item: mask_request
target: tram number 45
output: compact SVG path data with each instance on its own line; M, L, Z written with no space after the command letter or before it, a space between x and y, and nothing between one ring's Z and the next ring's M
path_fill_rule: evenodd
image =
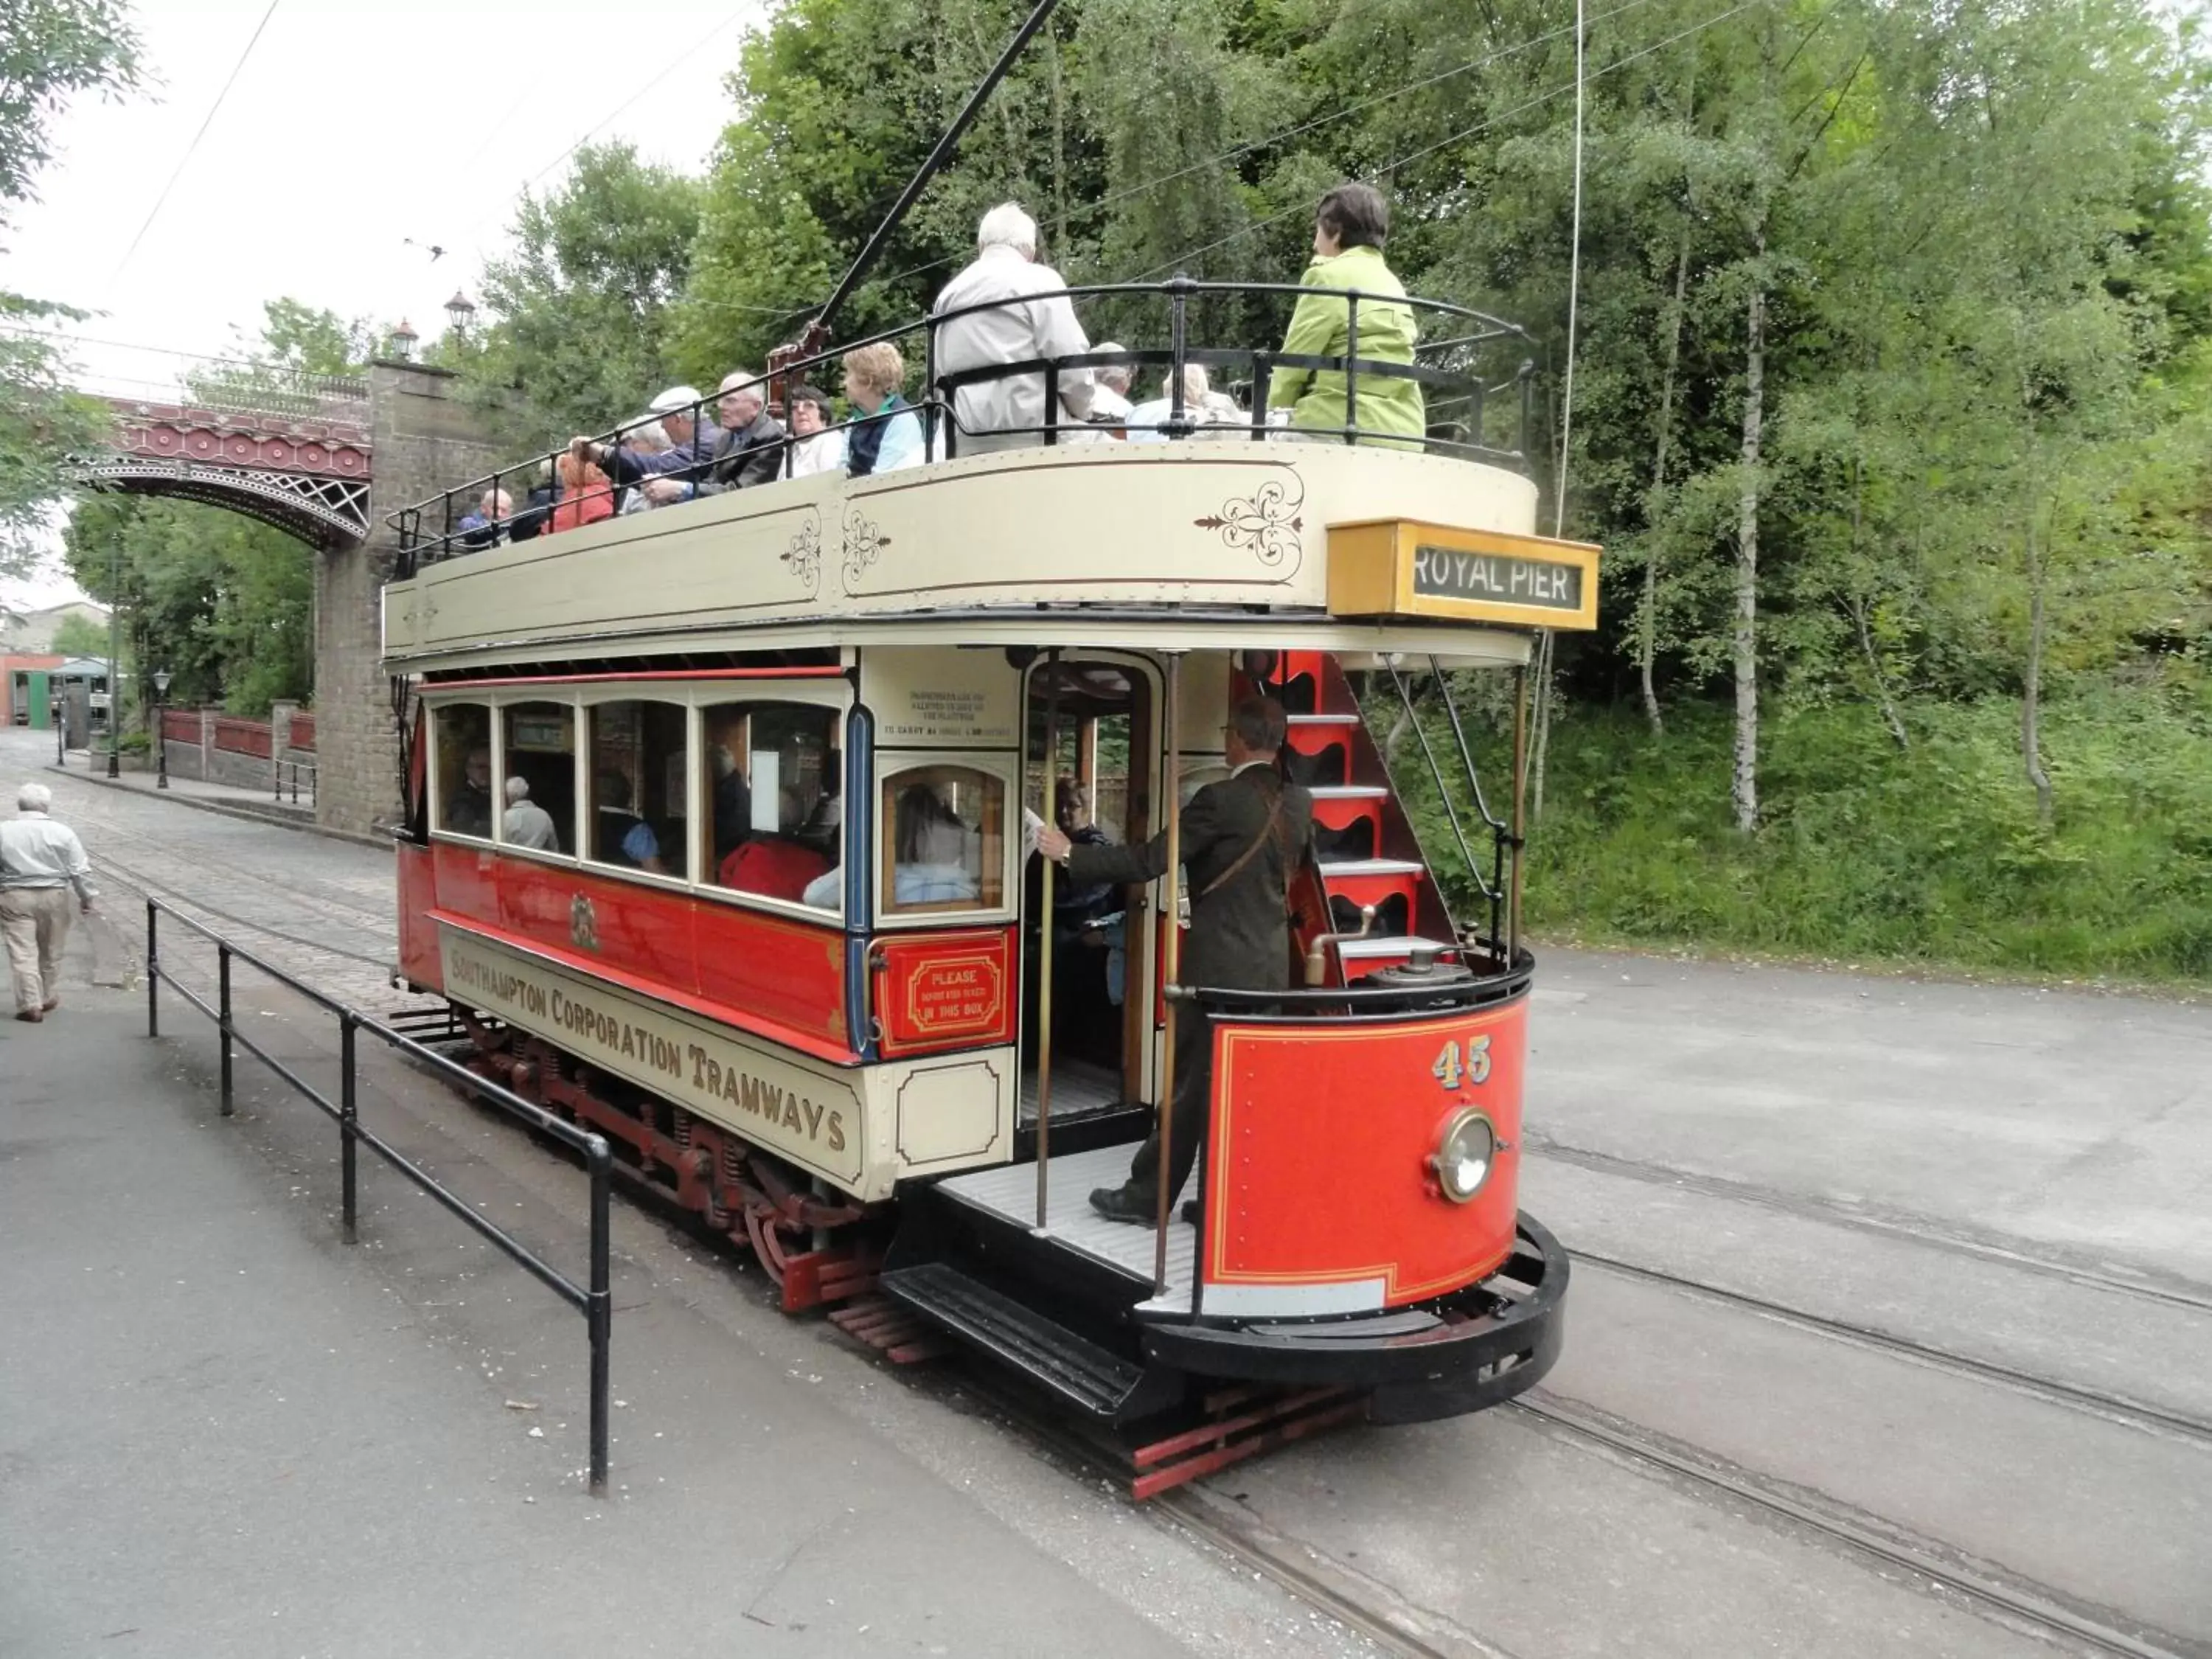
M1445 1091L1456 1091L1465 1084L1480 1085L1486 1080L1491 1072L1490 1036L1486 1035L1467 1042L1463 1062L1461 1042L1455 1039L1445 1043L1430 1070Z

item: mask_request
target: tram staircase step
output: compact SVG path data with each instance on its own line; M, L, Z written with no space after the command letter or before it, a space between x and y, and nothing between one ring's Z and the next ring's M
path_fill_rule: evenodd
M1107 1350L1024 1303L945 1261L929 1261L882 1273L878 1291L967 1346L1025 1377L1054 1397L1091 1417L1117 1421L1150 1405L1146 1368Z
M1334 946L1334 982L1350 983L1379 969L1408 962L1416 949L1433 949L1440 960L1457 959L1456 929L1347 680L1332 653L1296 651L1285 653L1281 666L1283 702L1290 711L1287 769L1313 793L1315 856L1330 931L1349 933L1360 928L1363 908L1372 905L1376 915L1367 937Z

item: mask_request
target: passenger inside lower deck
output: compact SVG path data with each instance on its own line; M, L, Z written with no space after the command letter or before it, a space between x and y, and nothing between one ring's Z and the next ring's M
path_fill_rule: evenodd
M647 820L631 810L631 791L628 779L618 772L603 773L594 785L597 799L592 856L601 862L635 868L657 874L667 874L659 836Z
M711 880L724 888L835 910L840 904L834 886L826 900L805 896L817 878L832 871L841 854L842 816L838 785L842 766L836 710L824 705L749 702L714 706L702 711L708 765L705 782L711 814Z

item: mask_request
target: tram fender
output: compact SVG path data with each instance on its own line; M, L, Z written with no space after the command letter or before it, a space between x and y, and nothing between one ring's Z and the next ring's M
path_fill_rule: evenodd
M1147 1322L1143 1345L1147 1357L1200 1375L1289 1385L1331 1386L1370 1391L1368 1419L1378 1423L1413 1423L1464 1413L1503 1402L1539 1382L1557 1360L1562 1345L1568 1255L1547 1229L1524 1214L1518 1218L1516 1253L1491 1280L1417 1309L1316 1322ZM1434 1320L1409 1329L1409 1316L1424 1311Z

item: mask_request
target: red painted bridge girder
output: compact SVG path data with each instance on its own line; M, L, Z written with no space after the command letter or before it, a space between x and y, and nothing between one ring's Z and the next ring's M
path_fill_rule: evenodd
M117 416L112 447L106 454L87 459L78 471L86 482L127 493L191 500L235 510L276 526L328 551L353 544L367 536L373 453L365 400L295 415L111 397L103 398Z

